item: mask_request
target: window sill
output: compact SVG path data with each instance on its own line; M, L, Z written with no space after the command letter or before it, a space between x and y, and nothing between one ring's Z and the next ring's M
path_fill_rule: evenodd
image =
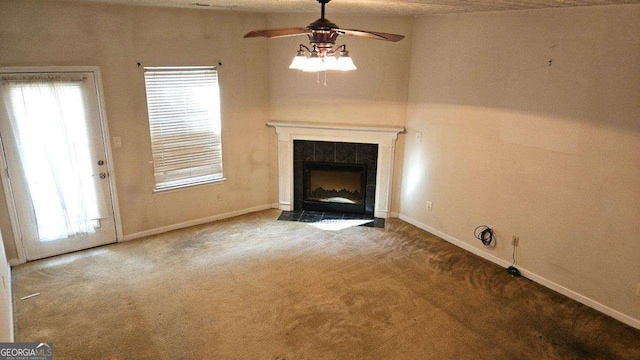
M181 191L213 185L220 183L226 182L227 179L224 176L223 178L196 183L192 184L188 184L172 187L161 189L154 189L151 193L158 194L162 194L176 192Z

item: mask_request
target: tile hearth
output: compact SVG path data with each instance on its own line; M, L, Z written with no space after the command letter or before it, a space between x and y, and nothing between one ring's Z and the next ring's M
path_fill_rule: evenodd
M301 211L282 211L281 215L278 218L278 220L310 223L317 222L324 220L338 220L343 219L348 220L371 219L375 221L359 226L378 228L384 228L385 224L385 219L381 218L376 218L372 216L363 214L336 213L332 212L324 212L300 210Z

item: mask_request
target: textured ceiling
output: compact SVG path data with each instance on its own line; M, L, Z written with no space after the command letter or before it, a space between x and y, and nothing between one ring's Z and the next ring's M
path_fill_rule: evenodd
M640 4L640 0L333 0L327 6L327 18L334 14L367 15L402 15L409 16L430 14L516 10L584 6L626 4ZM103 3L116 3L121 4L183 7L224 10L247 11L265 13L319 13L319 4L314 0L74 0L80 2Z

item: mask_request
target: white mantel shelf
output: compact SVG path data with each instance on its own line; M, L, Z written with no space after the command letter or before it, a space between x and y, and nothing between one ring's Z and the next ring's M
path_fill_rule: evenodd
M397 134L405 131L404 127L381 126L367 125L341 124L320 123L308 122L287 122L273 121L266 124L276 128L288 128L311 129L329 129L349 131L359 131L382 132L394 133Z
M374 216L383 218L387 218L390 212L393 166L395 151L395 144L398 134L404 131L403 127L365 125L351 124L342 124L299 122L289 122L271 121L266 124L274 127L278 136L279 206L281 210L292 211L293 207L294 186L293 175L294 160L293 155L293 141L298 140L361 143L378 144L378 151Z

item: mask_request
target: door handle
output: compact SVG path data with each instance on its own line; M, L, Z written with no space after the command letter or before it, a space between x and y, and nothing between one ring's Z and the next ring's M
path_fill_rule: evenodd
M96 163L100 166L104 165L104 161L102 160L100 160Z

